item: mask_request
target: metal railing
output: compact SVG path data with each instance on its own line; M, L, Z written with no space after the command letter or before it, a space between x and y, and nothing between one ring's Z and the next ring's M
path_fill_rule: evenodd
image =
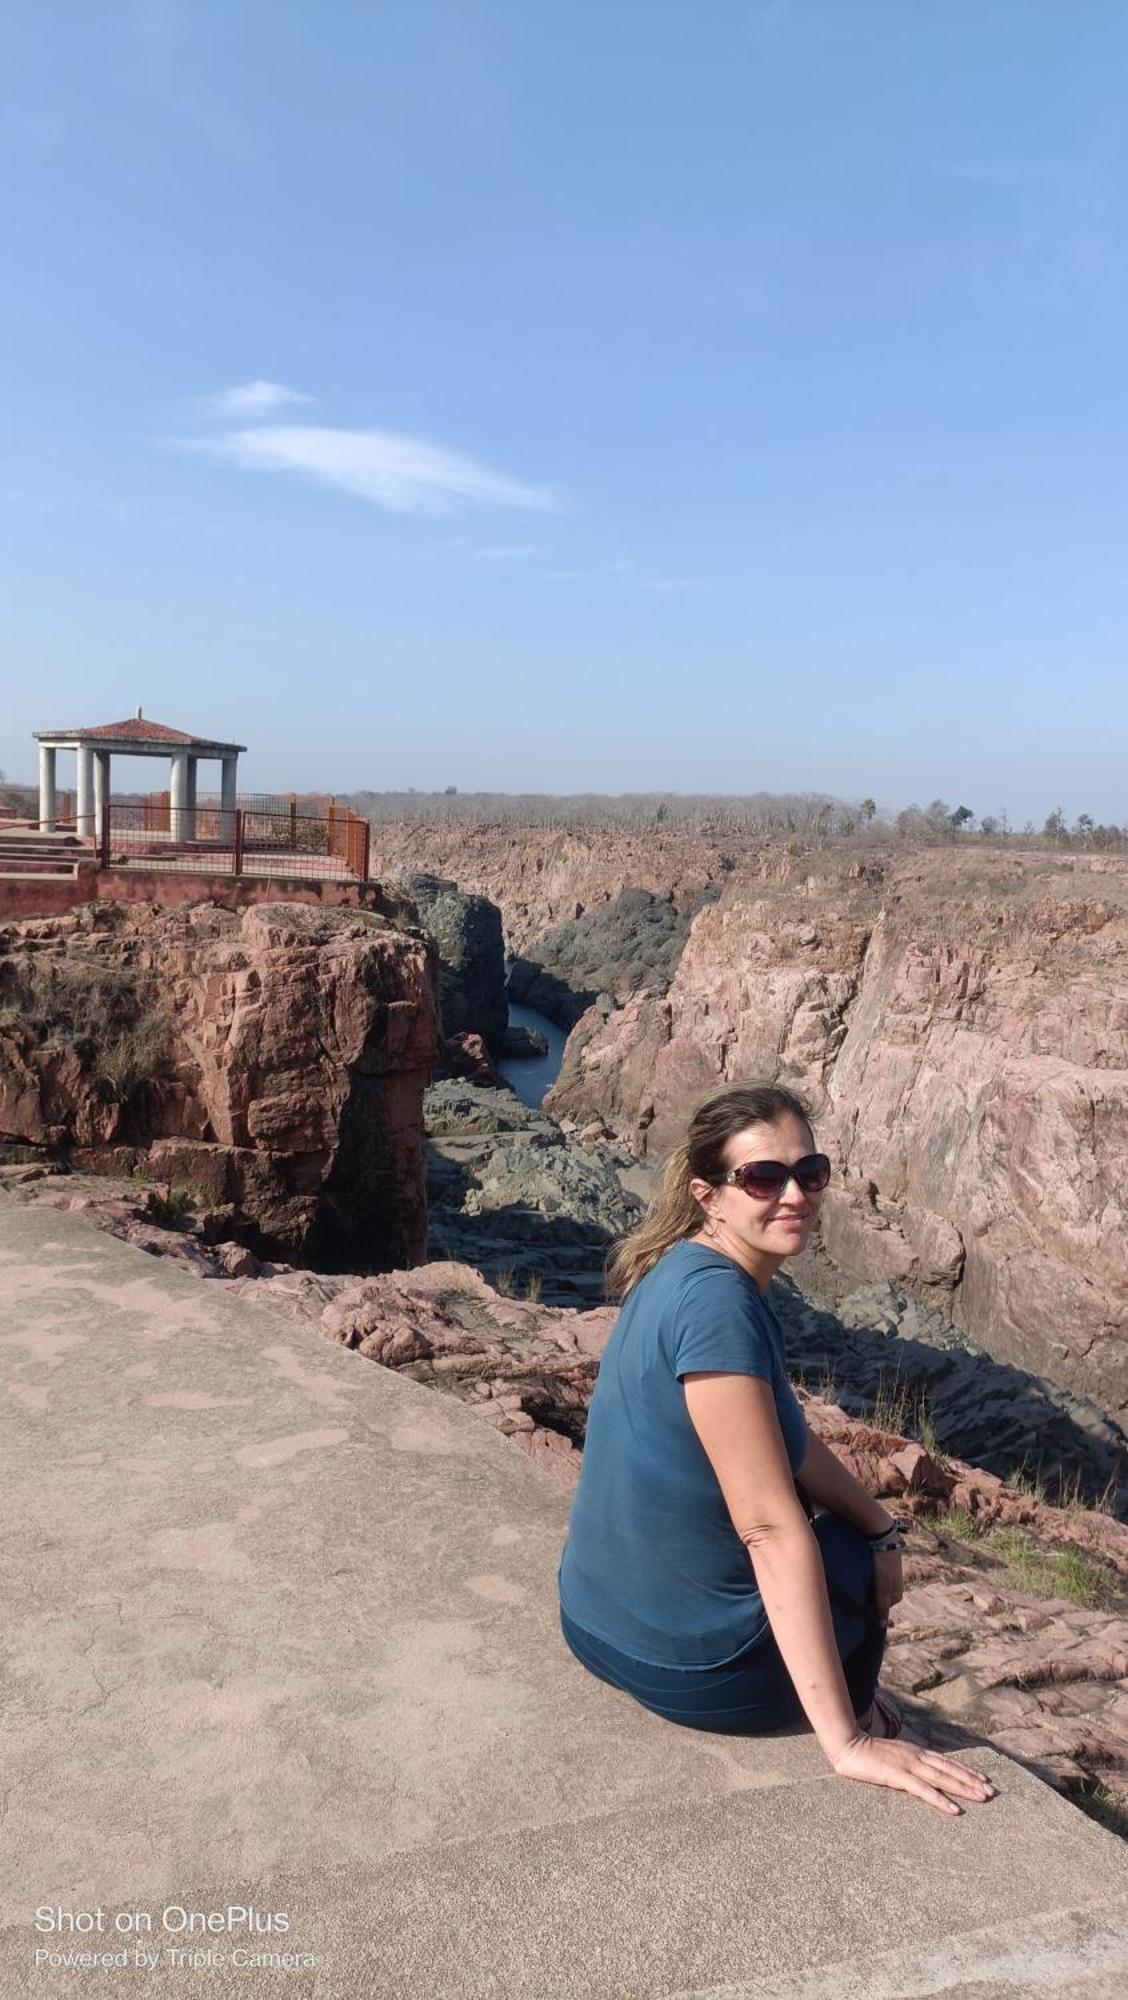
M133 866L180 872L313 878L368 880L371 831L367 820L331 801L323 814L308 813L297 799L239 798L233 807L211 794L189 806L174 806L167 792L132 803L108 803L98 832L103 867Z

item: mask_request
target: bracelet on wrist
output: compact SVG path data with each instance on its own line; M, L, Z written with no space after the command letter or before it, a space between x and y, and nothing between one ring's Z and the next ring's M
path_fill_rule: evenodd
M887 1528L867 1536L872 1553L903 1550L907 1546L905 1538L909 1524L901 1520L894 1520Z

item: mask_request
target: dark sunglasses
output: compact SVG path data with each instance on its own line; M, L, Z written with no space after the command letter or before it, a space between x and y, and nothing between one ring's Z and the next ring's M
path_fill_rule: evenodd
M829 1183L831 1175L831 1161L825 1154L812 1154L789 1166L775 1160L750 1162L727 1172L717 1185L735 1185L752 1198L765 1201L779 1197L792 1177L802 1192L809 1195L823 1191Z

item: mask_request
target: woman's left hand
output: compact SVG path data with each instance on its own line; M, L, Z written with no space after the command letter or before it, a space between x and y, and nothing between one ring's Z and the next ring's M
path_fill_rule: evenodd
M892 1606L899 1602L904 1593L902 1558L899 1552L893 1550L875 1554L873 1560L873 1597L879 1623L886 1623Z

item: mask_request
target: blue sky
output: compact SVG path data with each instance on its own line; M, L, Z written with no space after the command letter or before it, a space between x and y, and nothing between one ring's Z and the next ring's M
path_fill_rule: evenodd
M756 791L822 789L895 807L936 797L1039 822L1052 807L1128 821L1125 357L1128 353L1127 7L1114 0L280 0L6 0L0 20L3 431L0 449L0 614L6 663L0 767L31 776L31 731L146 714L251 747L240 773L247 788ZM145 786L155 767L115 764L116 783Z

